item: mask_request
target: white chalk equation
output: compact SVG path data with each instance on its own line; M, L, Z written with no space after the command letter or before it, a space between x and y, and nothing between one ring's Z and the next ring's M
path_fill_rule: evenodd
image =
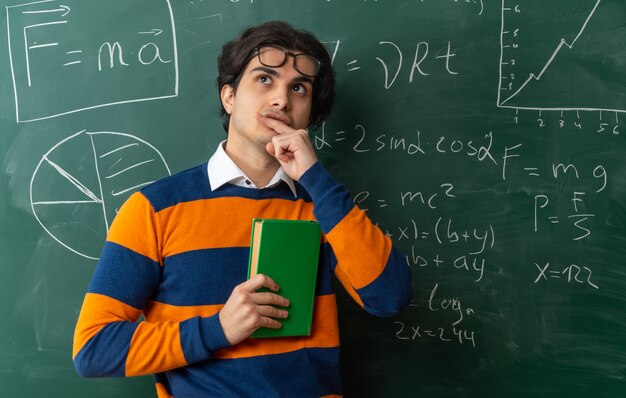
M496 233L492 224L473 226L460 226L453 217L439 216L432 225L411 218L406 222L401 222L391 226L379 226L385 234L399 244L411 245L406 257L408 265L418 269L427 267L442 268L447 268L461 271L472 276L473 282L478 283L483 279L486 263L485 256L496 244ZM356 194L353 201L364 211L369 211L368 207L372 205L378 209L387 208L390 204L392 209L420 206L421 209L427 209L436 210L440 201L452 201L455 197L454 185L450 183L444 183L440 185L442 192L436 192L428 197L417 191L413 192L400 191L400 200L396 202L382 197L373 197L370 191L362 191ZM445 254L436 253L431 256L422 252L425 242L429 247L440 246L445 246ZM449 249L461 249L460 253L456 250L454 255Z
M175 28L170 0L156 2L144 0L145 6L135 8L143 11L140 15L120 12L126 3L120 0L114 0L106 2L41 0L17 5L6 6L8 48L15 101L16 122L29 122L52 118L90 109L126 103L170 98L178 95L179 78Z
M452 42L448 40L444 42L420 41L407 47L388 40L382 40L376 43L377 47L375 55L372 59L362 60L358 58L349 60L345 65L345 70L350 73L359 71L366 67L373 67L370 63L373 58L379 66L382 78L382 85L386 91L402 82L410 84L418 79L440 74L454 76L459 74L456 64L456 51ZM340 40L324 41L330 54L335 70L343 70L343 66L337 65L336 60L337 53L344 43ZM404 55L408 53L411 57Z
M439 298L437 294L440 285L437 282L432 289L428 301L428 308L430 312L438 312L445 313L444 317L451 318L442 325L429 325L410 323L399 321L394 322L396 329L395 337L400 340L414 341L417 340L436 340L447 343L470 344L472 348L476 348L476 340L475 331L468 327L464 328L462 322L468 318L474 317L476 312L473 308L465 306L462 301L457 297L449 297ZM419 304L412 302L409 307L419 307Z
M612 14L611 7L605 7L601 0L590 0L575 7L567 7L553 2L502 0L501 15L499 82L496 105L501 108L546 111L595 111L626 112L626 103L621 92L611 82L623 80L626 76L623 68L614 66L615 59L622 50L620 45L618 50L610 35L614 35L606 24ZM598 79L594 80L584 71L594 69ZM623 26L616 25L611 27L623 32Z
M50 236L64 247L81 256L97 260L110 225L121 205L135 191L161 178L171 174L168 166L160 152L153 145L130 134L115 132L88 132L83 130L63 139L43 155L36 168L30 182L30 200L33 213L39 223Z
M546 262L543 264L534 263L534 265L538 271L538 274L533 283L537 284L541 282L546 282L550 280L561 280L566 283L569 284L587 285L595 289L600 289L598 285L592 281L593 270L586 266L581 266L574 264L570 264L561 268L550 264L550 262Z

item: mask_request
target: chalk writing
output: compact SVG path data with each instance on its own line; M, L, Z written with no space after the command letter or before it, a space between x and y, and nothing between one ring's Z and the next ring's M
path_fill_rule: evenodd
M431 338L443 342L456 342L461 345L470 343L472 348L476 348L475 332L472 330L466 330L453 327L432 327L428 328L418 325L407 324L396 320L393 324L397 326L395 337L400 340L419 340Z
M529 112L531 121L536 116L535 121L537 126L541 128L546 128L557 127L560 129L572 129L578 131L587 131L599 134L604 134L612 136L618 136L622 133L622 128L619 115L623 112L618 111L607 111L600 109L578 109L566 112L562 108L559 113L559 117L551 120L548 116L544 115L544 110L539 110L535 116L532 116L533 112ZM581 120L581 112L597 114L597 120L593 120L585 122ZM519 109L517 109L512 119L514 124L519 124L524 120L519 113Z
M408 263L419 268L434 266L435 268L444 267L451 264L454 270L464 271L473 273L474 277L473 282L479 283L483 278L485 267L485 258L469 255L464 255L453 258L444 257L443 255L437 254L431 257L419 255L416 250L415 245L411 245L410 255L407 258Z
M160 152L149 143L129 134L112 132L89 132L82 130L64 139L55 145L42 157L33 174L30 185L30 197L33 214L43 229L56 241L71 251L86 258L97 259L110 225L118 209L131 193L157 179L170 174L169 168ZM81 219L94 216L101 221L96 225ZM59 219L54 212L60 212L67 217ZM72 153L76 148L80 148L83 153ZM67 159L79 159L78 163Z
M56 0L43 0L6 7L9 58L12 78L17 122L29 122L52 118L90 109L125 103L170 98L178 95L178 62L176 46L176 34L170 0L164 0L146 7L150 12L140 18L135 26L114 24L118 14L111 13L122 0L113 0L102 10L103 4L91 1L77 3L71 7L57 4ZM98 24L89 25L89 34L71 33L76 29L84 29L80 23L90 13L99 13ZM82 90L74 92L72 96L66 96L67 87L82 86ZM133 88L132 92L125 90L109 90L110 86ZM116 31L110 31L110 26L116 26Z
M571 264L561 269L552 269L552 268L549 261L544 264L533 263L539 272L534 282L534 285L542 281L548 281L548 278L553 279L565 280L568 283L581 284L585 284L596 289L600 287L591 280L593 272L589 267L583 266L582 267L575 264Z
M400 340L411 340L434 339L444 342L455 342L459 344L470 344L472 348L476 348L476 344L475 331L468 328L462 328L462 322L468 317L473 317L476 311L470 307L464 306L462 300L456 297L442 298L437 297L439 286L436 282L429 295L427 306L430 312L439 312L451 314L451 320L442 325L429 327L417 324L410 324L399 321L394 322L396 329L396 338ZM412 305L412 307L420 307L417 305Z
M465 5L471 5L478 9L478 15L482 15L484 10L484 0L448 0L454 4ZM369 0L370 3L376 3L380 0ZM360 0L361 2L366 3L369 1L367 0ZM423 3L428 0L420 0L420 3ZM332 0L322 0L328 2L332 2ZM239 0L230 0L236 2ZM253 0L250 1L253 2ZM435 0L433 1L439 1Z
M506 0L501 1L501 23L500 73L497 103L497 107L517 109L547 111L595 111L626 112L626 105L619 104L604 107L599 105L594 105L593 102L604 102L603 98L611 97L606 94L596 98L581 98L577 103L588 103L584 105L567 105L572 102L570 98L561 98L557 89L551 93L564 105L554 105L555 101L550 101L550 105L541 105L530 100L524 98L524 94L528 91L532 92L540 81L544 79L553 66L554 61L561 55L579 46L581 42L585 39L590 22L594 19L601 4L601 0L597 0L588 4L585 11L586 16L571 36L563 32L559 41L554 44L554 49L545 62L535 65L530 62L535 59L532 47L525 45L524 37L529 36L530 31L523 28L534 16L533 12L537 12L535 8L527 7L521 2ZM608 124L600 123L598 133L607 130ZM539 127L545 127L545 122L541 116L537 120ZM560 127L565 127L565 120L560 119ZM522 76L522 72L529 68L531 72ZM619 128L614 127L614 133L618 134ZM607 94L612 91L608 88ZM582 97L584 91L580 91Z
M335 145L339 145L348 139L353 139L352 143L348 142L356 154L368 154L372 152L389 152L418 157L433 153L440 155L450 154L457 155L462 155L498 166L500 165L499 160L504 161L503 167L503 180L506 176L506 160L520 155L510 154L522 144L511 147L505 147L502 155L494 153L494 135L492 131L486 132L481 140L455 138L442 135L433 137L423 135L422 131L418 129L414 132L376 132L372 133L362 124L356 124L352 129L342 130L328 133L324 124L318 134L314 136L314 144L318 150L326 148L331 149Z
M388 89L393 86L402 69L404 56L402 51L398 45L390 41L381 41L378 45L392 47L392 55L386 58L376 57L376 60L382 65L384 73L384 88ZM408 83L412 83L415 76L416 70L420 76L429 76L430 73L425 72L422 64L429 55L429 50L430 46L428 42L423 41L417 43L415 47L414 57L408 77ZM434 56L434 60L442 60L442 66L446 73L450 75L458 75L459 73L455 71L451 64L452 58L456 56L451 46L451 42L448 41L443 54ZM439 54L441 51L437 51Z

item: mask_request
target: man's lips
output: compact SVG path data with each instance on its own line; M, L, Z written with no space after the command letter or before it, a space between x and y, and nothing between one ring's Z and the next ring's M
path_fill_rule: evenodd
M291 124L289 119L285 116L272 112L261 112L260 114L264 117L270 118L279 121L288 126L292 125Z

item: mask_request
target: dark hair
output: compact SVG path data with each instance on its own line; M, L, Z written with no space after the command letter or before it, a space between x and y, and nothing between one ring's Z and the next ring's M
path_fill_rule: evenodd
M223 86L230 85L236 90L246 66L255 48L272 44L291 50L303 52L313 56L320 60L322 67L314 82L312 96L312 106L309 125L318 129L330 115L335 94L335 81L334 72L332 68L330 55L317 38L307 31L297 30L287 23L279 21L271 21L255 27L248 28L241 32L239 36L222 47L222 52L218 58L218 75L217 79L218 92L221 92ZM221 114L224 118L223 128L228 132L230 116L221 104Z

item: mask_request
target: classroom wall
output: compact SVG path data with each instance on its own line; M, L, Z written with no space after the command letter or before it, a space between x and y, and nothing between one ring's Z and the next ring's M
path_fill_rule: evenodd
M414 276L415 291L411 306L397 318L378 319L365 314L339 290L344 390L347 397L425 396L434 397L620 396L626 384L626 139L626 5L620 0L412 0L197 0L1 1L0 24L0 395L34 397L154 397L152 378L86 380L77 375L70 360L73 328L108 228L118 208L133 191L157 179L206 161L224 136L219 115L215 61L222 44L246 26L279 18L316 33L332 54L339 91L333 114L321 129L309 133L320 158L405 254Z

